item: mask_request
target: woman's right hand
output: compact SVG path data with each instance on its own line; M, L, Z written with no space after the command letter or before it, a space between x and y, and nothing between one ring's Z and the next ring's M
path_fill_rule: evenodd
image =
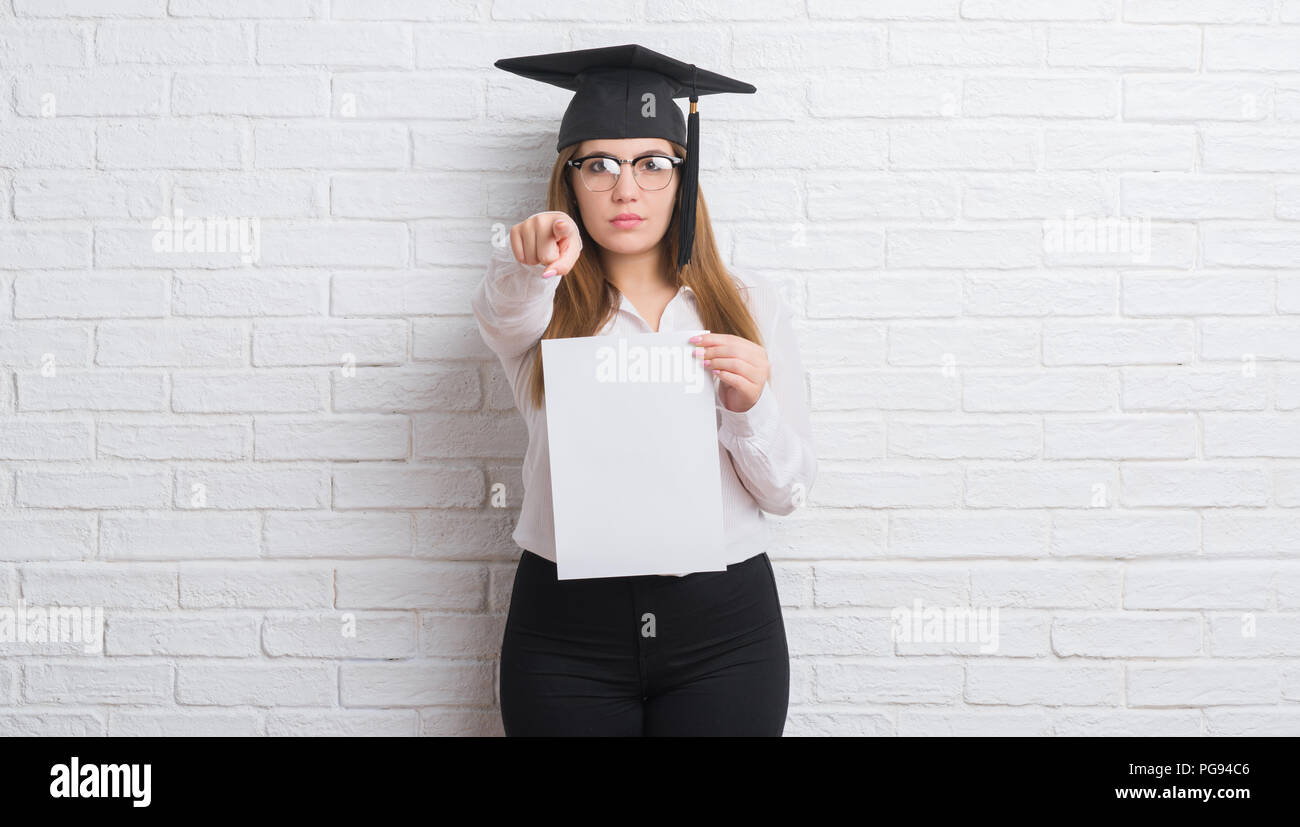
M521 264L531 265L544 264L549 267L543 274L544 278L567 274L575 264L582 248L581 238L575 222L563 211L547 211L533 215L511 228L510 235L512 250L515 257Z

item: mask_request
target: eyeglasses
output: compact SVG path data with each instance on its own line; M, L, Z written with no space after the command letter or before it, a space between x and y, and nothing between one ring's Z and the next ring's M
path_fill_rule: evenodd
M672 179L674 170L685 159L664 155L648 155L623 160L603 155L593 155L567 161L568 166L578 168L584 185L590 191L608 191L617 184L623 164L631 164L635 180L641 188L648 190L659 190L667 186Z

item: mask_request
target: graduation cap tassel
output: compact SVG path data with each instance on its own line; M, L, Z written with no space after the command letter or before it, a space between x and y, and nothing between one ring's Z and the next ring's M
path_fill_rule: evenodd
M698 186L698 172L699 118L697 110L696 67L692 64L690 107L687 126L687 143L682 186L680 238L677 267L681 270L691 259L695 230L696 207Z

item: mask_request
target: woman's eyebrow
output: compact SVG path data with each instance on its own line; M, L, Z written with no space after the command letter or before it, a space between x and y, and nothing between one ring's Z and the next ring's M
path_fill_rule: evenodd
M657 150L647 150L633 156L632 160L651 155L668 155L668 152ZM619 159L617 155L607 151L593 151L588 155L602 156L617 160Z

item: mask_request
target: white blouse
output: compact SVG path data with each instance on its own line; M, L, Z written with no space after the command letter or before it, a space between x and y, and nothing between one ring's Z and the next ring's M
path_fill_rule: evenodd
M765 279L737 274L740 290L760 328L771 373L755 405L743 414L727 410L721 402L720 381L714 376L715 409L717 413L726 564L738 563L768 549L768 530L763 512L786 516L804 503L816 477L817 465L804 386L804 374L791 321L792 313L774 286ZM494 248L484 277L470 302L484 341L498 355L528 429L529 442L522 468L524 494L520 517L512 537L519 546L554 562L556 557L545 405L535 410L527 398L527 380L536 351L528 351L540 339L552 317L555 290L564 276L540 277L546 266L520 264L508 244ZM703 329L692 288L683 285L663 311L658 332ZM618 310L598 335L624 335L655 332L624 295Z

